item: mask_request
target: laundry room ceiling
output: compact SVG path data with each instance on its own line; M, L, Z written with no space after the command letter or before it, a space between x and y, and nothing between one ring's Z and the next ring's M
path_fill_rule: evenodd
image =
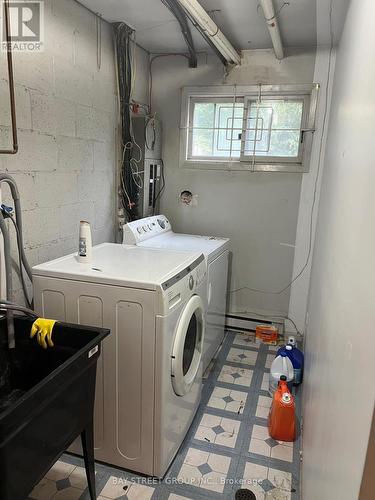
M123 21L136 30L136 39L139 44L150 52L168 52L185 51L186 47L177 21L161 0L78 0L85 6L95 13L99 13L104 19L110 22ZM264 20L262 11L258 6L258 0L200 0L201 4L209 13L237 49L250 49L271 48L271 42ZM275 9L279 14L280 26L283 42L286 47L312 47L316 45L316 0L274 0ZM199 33L192 26L192 32L195 44L197 50L207 50L208 46Z

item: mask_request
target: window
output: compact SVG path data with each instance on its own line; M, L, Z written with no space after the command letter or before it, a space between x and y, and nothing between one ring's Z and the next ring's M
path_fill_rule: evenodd
M243 94L239 96L239 88L225 87L186 88L183 92L181 123L180 162L182 166L197 168L222 168L273 171L281 170L290 171L307 171L314 127L317 92L318 85L311 86L282 86L242 87ZM233 95L220 95L229 90L233 89Z

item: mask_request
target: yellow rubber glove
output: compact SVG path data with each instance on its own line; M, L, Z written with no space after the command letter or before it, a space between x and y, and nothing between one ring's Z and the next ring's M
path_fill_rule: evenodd
M37 341L40 346L45 349L54 347L54 342L53 344L52 338L53 328L57 320L53 320L42 318L38 318L33 324L31 329L30 338L37 336Z

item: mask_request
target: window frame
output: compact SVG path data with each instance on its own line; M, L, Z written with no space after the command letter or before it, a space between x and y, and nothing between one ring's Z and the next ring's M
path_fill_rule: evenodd
M319 84L304 84L235 86L231 85L192 87L184 87L181 91L181 110L179 164L182 168L206 170L224 170L266 172L309 172L309 167L315 122ZM301 137L303 141L301 158L288 160L287 157L278 158L257 156L253 162L252 156L243 154L245 137L244 128L246 124L247 110L247 102L258 100L260 95L264 100L271 98L277 99L286 98L304 100L304 107L301 125ZM209 158L205 157L189 158L187 149L191 147L192 123L192 104L197 101L202 102L212 102L213 99L234 101L238 102L243 99L244 105L241 146L241 153L239 158L222 159L217 157Z

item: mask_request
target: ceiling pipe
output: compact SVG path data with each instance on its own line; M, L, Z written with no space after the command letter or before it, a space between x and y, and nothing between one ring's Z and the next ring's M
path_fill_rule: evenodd
M216 24L197 0L178 0L179 2L188 14L195 22L199 26L200 30L204 32L228 63L238 65L242 62L239 54L219 28Z
M262 8L273 46L276 58L280 60L284 58L284 51L281 38L278 21L277 15L274 8L273 0L259 0L259 3Z

